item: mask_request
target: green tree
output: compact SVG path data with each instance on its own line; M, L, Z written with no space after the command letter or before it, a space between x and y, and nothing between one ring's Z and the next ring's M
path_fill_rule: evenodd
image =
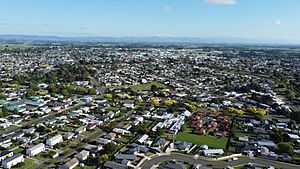
M156 133L158 136L162 136L164 134L164 130L160 127L158 127L156 131Z
M0 100L3 100L7 98L8 97L4 94L0 94Z
M151 85L151 90L153 93L157 91L158 89L159 88L155 85Z
M294 154L294 150L293 146L289 143L285 142L281 142L279 143L278 144L278 151L281 153L286 153L292 156Z
M67 89L63 89L61 93L61 94L65 96L69 96L69 93Z
M35 91L31 89L28 89L25 95L26 98L28 98L35 95Z
M149 101L150 104L154 106L155 106L159 105L159 101L155 98L151 98Z
M104 161L107 161L109 158L108 154L104 154L101 156Z
M118 148L119 147L115 144L113 143L109 143L103 146L103 151L107 154L112 155Z

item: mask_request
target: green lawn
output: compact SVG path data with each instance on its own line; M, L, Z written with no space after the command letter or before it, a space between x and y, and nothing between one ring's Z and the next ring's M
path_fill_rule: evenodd
M145 83L131 86L130 88L133 90L137 91L138 90L151 90L151 86L154 85L158 86L157 87L162 89L167 88L167 86L161 83L159 83L155 81L147 83Z
M123 143L128 143L130 140L131 139L125 136L120 137L122 138L117 138L116 141L119 141Z
M31 169L37 167L38 164L33 161L32 159L27 158L25 159L23 165L22 163L20 167L19 167L15 166L17 167L12 167L12 169Z
M237 137L244 137L249 135L250 134L239 132L238 132L234 135Z
M176 135L176 139L179 140L188 142L196 144L200 146L201 145L207 145L211 148L220 148L225 149L225 147L227 140L226 138L219 138L208 136L204 136L193 134L192 134L185 132L181 132Z

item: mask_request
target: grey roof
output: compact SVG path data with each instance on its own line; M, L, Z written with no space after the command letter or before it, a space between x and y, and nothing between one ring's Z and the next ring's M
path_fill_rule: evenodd
M124 165L114 162L110 161L106 161L108 162L105 162L104 167L105 167L112 169L128 169L128 167Z

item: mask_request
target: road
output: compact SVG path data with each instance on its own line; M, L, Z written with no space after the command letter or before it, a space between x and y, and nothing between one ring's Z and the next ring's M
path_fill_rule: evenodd
M45 116L39 118L35 120L29 122L19 127L7 130L2 133L2 135L7 134L14 132L18 132L19 131L23 128L30 127L43 121L48 120L46 119L52 118L59 114L63 113L65 111L71 111L76 109L80 107L81 106L85 105L87 103L80 102L79 103L73 106L69 107L65 109L62 109L56 112L53 112Z
M256 163L260 164L273 166L277 168L288 169L299 169L300 166L294 165L295 164L283 163L281 162L268 160L259 158L251 159L248 157L242 157L238 159L240 160L228 162L226 161L208 161L201 159L194 159L192 156L175 154L170 154L172 155L166 155L155 157L148 161L143 164L142 169L151 169L151 167L163 161L168 161L175 160L180 161L187 162L190 164L202 164L203 166L212 165L216 167L236 166L239 165L250 163Z

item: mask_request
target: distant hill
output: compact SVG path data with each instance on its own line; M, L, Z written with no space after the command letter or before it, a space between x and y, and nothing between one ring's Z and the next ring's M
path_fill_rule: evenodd
M0 35L0 41L5 42L13 42L11 41L18 42L97 42L101 43L105 42L110 43L121 43L125 42L130 43L188 43L211 44L227 44L225 43L234 44L294 44L292 43L281 40L276 40L272 41L266 40L262 40L242 38L202 38L180 37L161 37L157 36L149 37L96 37L71 37L49 36L45 36L25 35Z

